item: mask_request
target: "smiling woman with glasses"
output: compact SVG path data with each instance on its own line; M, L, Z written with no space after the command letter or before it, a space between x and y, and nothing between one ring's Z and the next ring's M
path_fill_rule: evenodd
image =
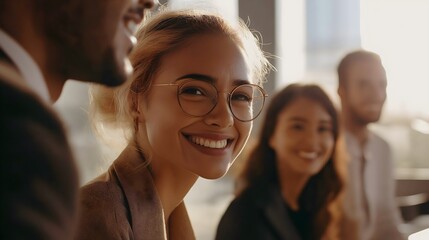
M78 239L195 239L183 200L198 178L217 179L225 174L243 149L249 137L254 119L261 113L267 95L261 86L270 66L256 39L244 23L231 24L219 16L202 12L186 11L162 11L142 27L137 34L137 44L130 57L135 72L125 86L115 89L94 87L92 104L95 123L102 126L121 127L127 133L128 145L105 173L81 189L81 209Z

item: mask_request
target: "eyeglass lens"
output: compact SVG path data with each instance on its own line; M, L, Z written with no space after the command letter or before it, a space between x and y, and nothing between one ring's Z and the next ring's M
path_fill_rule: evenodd
M212 84L202 81L189 81L180 85L178 89L178 99L180 105L185 112L193 116L204 116L213 110L217 103L218 99L218 91ZM229 105L232 113L239 121L250 121L256 118L262 110L265 98L263 91L257 85L245 84L237 87L229 94Z

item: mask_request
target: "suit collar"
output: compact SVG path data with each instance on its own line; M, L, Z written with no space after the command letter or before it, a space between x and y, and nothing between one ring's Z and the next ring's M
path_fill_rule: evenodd
M6 61L13 62L12 66L13 65L17 68L20 73L25 84L37 94L41 98L45 101L51 103L49 91L41 70L31 55L15 40L4 31L0 27L0 49L2 49L4 57Z
M4 81L8 82L10 84L20 88L21 89L26 91L27 92L32 92L29 88L24 82L21 75L15 65L10 61L9 60L6 55L2 54L5 53L0 50L0 78Z
M16 67L13 63L13 62L8 55L4 52L2 48L0 46L0 61L1 61L10 65L11 67L12 65L15 69Z

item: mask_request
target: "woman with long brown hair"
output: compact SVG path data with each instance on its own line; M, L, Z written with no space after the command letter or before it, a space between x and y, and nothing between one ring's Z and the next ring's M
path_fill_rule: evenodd
M339 202L338 197L343 187L342 164L343 158L337 154L339 149L339 126L336 109L324 91L316 85L309 85L291 84L275 95L268 108L261 134L254 149L250 153L239 178L240 189L236 197L230 205L221 220L218 228L217 239L336 239L336 221L338 217Z

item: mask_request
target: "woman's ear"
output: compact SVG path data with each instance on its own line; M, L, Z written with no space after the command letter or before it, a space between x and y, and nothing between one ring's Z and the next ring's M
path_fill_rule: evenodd
M145 112L140 108L143 107L140 103L141 101L139 94L131 94L129 95L130 111L131 115L134 120L138 119L140 123L141 122L144 121L144 114L141 113Z
M144 120L144 116L139 109L136 109L132 111L133 120L134 118L136 123L140 123Z
M129 110L131 118L132 118L134 130L136 132L140 131L139 130L140 123L144 122L144 114L141 113L144 111L141 111L139 102L140 102L138 94L131 94L128 96L129 104Z

